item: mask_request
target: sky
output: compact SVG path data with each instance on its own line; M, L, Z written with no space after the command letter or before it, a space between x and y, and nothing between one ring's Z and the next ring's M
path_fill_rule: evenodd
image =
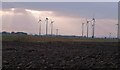
M107 37L112 36L110 37L116 37L117 35L117 25L115 24L118 24L118 3L116 2L3 2L2 5L2 10L0 10L0 16L2 16L2 30L5 31L11 32L13 31L17 32L18 31L22 32L26 32L30 34L38 34L39 29L39 25L38 20L41 19L42 21L42 34L45 34L45 18L48 17L49 19L48 29L48 33L50 34L51 26L50 22L53 21L54 21L53 26L54 35L56 33L56 29L59 29L59 34L62 35L74 35L81 36L82 32L81 26L82 28L82 23L85 23L84 26L84 35L86 35L86 24L86 20L90 20L94 17L96 19L95 32L95 36L98 37ZM92 31L91 23L89 23L89 37L91 37ZM111 32L111 35L110 34Z

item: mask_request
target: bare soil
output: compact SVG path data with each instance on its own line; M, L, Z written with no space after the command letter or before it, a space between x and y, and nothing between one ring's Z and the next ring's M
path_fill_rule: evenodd
M65 69L78 70L82 68L118 68L120 67L119 60L119 54L118 49L119 51L118 44L119 43L111 42L104 42L106 43L100 42L59 42L61 41L55 42L41 42L37 43L29 42L9 42L5 41L3 42L2 51L2 63L3 69L23 69L23 70L31 68L36 68L42 70L50 70Z

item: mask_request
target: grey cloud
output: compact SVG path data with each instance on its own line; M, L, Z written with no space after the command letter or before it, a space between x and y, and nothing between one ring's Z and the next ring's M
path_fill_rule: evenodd
M108 18L117 19L118 11L117 2L5 2L4 4L4 1L2 5L3 9L8 8L24 8L36 10L49 11L54 11L59 13L59 17L60 15L62 16L66 16L64 15L69 16L79 17L79 16L91 18L93 15L94 12L96 16L96 18Z

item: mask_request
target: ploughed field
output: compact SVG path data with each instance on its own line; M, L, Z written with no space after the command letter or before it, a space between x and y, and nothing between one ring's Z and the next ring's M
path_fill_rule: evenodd
M37 68L42 70L47 69L45 70L56 69L73 69L77 70L81 68L118 68L120 67L119 60L118 43L116 42L64 42L60 41L46 42L26 42L8 41L3 41L2 48L2 64L3 68L19 68L23 69L32 68Z

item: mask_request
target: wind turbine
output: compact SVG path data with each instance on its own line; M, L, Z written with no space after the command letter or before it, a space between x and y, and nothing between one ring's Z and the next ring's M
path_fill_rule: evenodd
M58 35L58 33L59 29L56 29L56 35Z
M118 25L118 39L120 39L120 22L118 21L119 22Z
M120 23L116 24L118 29L117 30L117 37L119 40L119 24Z
M118 39L120 39L120 16L118 16ZM120 15L120 0L118 3L118 15Z
M88 22L86 18L87 24L87 36L88 38L88 34L89 22L90 22L92 26L92 38L94 38L95 30L95 21L94 14L92 20L89 21Z
M84 35L84 24L86 23L82 23L82 38Z
M111 38L111 33L109 33L109 38Z
M38 21L39 25L39 35L41 35L41 21L43 20L39 19Z
M86 22L87 28L87 37L88 39L89 29L89 22L86 18L87 24Z
M55 21L51 21L51 35L53 35L53 22Z
M95 28L95 20L94 15L92 21L93 21L92 26L93 30L92 28L92 38L94 38Z
M48 35L48 18L46 18L45 22L46 20L46 35Z

